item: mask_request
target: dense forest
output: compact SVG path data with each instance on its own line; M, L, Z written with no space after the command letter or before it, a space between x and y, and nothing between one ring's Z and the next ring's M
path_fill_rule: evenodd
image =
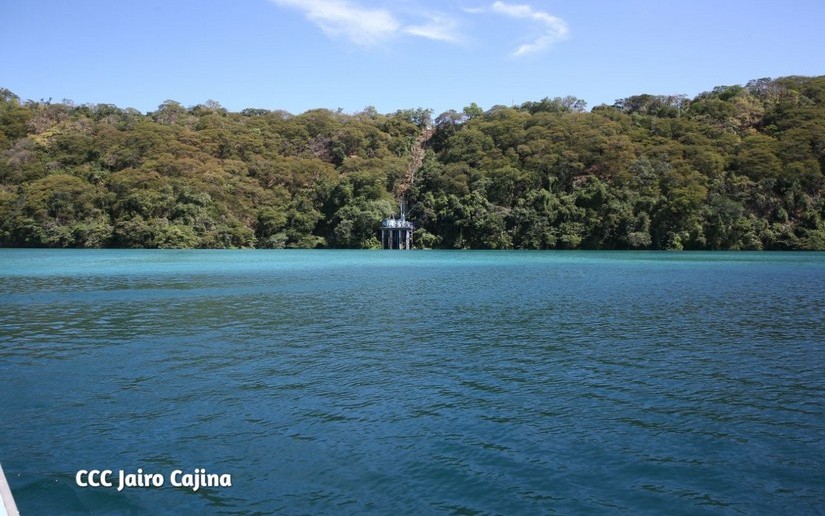
M353 115L319 108L299 115L253 108L233 114L213 100L190 108L169 100L147 114L106 104L76 105L71 102L24 101L8 90L0 90L0 245L5 247L296 248L378 248L377 230L381 219L397 211L397 197L405 195L419 248L541 249L825 249L825 76L753 80L744 86L721 86L690 99L685 96L638 95L587 110L584 102L574 97L548 98L515 106L495 106L486 111L475 104L436 116L422 108L381 115L372 107Z

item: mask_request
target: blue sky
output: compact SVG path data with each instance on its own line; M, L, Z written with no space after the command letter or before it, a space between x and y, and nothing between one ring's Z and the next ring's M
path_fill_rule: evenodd
M77 103L109 103L149 112L169 98L188 106L214 99L233 112L250 107L300 112L319 107L356 112L369 105L384 113L406 108L426 107L439 113L475 102L485 109L549 97L572 95L584 99L590 107L640 93L694 95L718 85L739 84L761 77L825 74L825 2L818 0L697 0L693 2L661 0L1 0L0 44L4 50L0 84L25 99L70 99Z

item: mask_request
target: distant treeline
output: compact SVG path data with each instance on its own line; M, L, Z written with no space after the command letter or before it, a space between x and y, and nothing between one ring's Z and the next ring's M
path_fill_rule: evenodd
M759 79L742 86L721 86L690 99L685 96L638 95L585 111L585 102L573 97L546 99L511 107L496 106L486 111L474 105L435 116L425 108L380 115L373 107L352 115L319 108L299 115L253 108L232 114L213 101L188 108L169 100L148 114L107 104L77 105L70 102L24 101L6 89L0 90L0 246L50 247L375 248L380 220L396 211L396 197L403 184L418 247L506 249L825 249L825 178L825 76ZM408 167L422 131L432 129L424 160L409 186Z

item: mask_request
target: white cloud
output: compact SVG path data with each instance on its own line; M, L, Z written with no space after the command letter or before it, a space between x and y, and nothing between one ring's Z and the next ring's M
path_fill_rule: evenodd
M429 13L422 9L410 6L420 6L420 2L383 2L384 7L371 7L363 5L364 0L269 0L278 6L295 9L304 13L307 19L316 25L328 36L342 38L364 47L376 46L394 37L406 35L455 44L460 44L466 40L460 29L460 19L443 13ZM521 45L513 53L514 57L542 51L554 43L567 38L569 31L565 21L544 11L538 10L526 4L512 4L501 1L496 1L485 7L462 9L467 14L493 13L512 18L526 20L532 23L539 32L533 40Z
M475 8L463 8L462 10L467 13L474 14L479 14L484 13L488 11L488 9L484 7L479 7Z
M327 34L331 36L342 36L359 45L368 46L377 44L398 32L402 24L388 10L366 8L349 2L345 0L271 0L274 4L298 9L304 12L307 18L318 26Z
M514 18L531 20L539 26L542 34L533 41L522 45L512 54L515 56L520 56L541 51L559 41L566 39L570 33L567 23L562 19L543 11L537 10L526 4L509 4L499 1L495 1L490 8L479 8L465 9L465 12L476 14L489 11L495 13Z
M411 25L404 27L404 32L408 34L429 39L454 43L459 42L461 38L457 30L457 24L455 20L442 16L431 16L429 22L421 25Z

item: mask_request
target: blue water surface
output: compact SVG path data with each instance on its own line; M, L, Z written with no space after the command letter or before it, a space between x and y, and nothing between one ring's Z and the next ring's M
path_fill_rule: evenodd
M22 514L578 514L822 514L825 510L825 253L498 252L33 250L0 250L0 458ZM135 470L166 475L176 469L231 474L233 487L181 488L81 488L74 481L78 469Z

